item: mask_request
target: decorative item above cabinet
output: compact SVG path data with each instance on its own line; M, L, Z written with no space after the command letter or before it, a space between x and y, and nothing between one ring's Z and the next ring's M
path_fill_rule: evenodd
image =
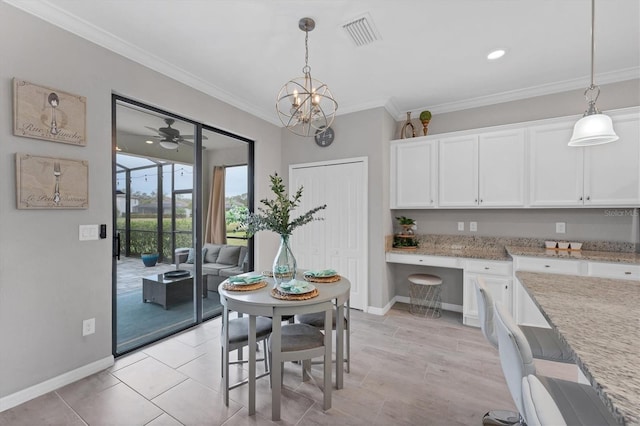
M409 140L395 140L390 143L390 208L395 209L466 208L501 208L640 207L640 106L608 112L620 138L615 144L578 148L567 147L576 117L565 117L419 137Z

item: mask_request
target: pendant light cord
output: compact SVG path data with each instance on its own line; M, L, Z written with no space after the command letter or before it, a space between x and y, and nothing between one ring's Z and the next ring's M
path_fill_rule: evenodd
M595 30L595 0L592 0L591 27L591 84L590 89L595 88L594 79L594 67L595 45L595 34L594 36Z

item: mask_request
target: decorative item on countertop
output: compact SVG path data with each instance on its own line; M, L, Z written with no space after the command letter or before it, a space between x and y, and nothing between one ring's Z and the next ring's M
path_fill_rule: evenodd
M411 121L411 112L407 112L407 118L406 122L402 125L401 131L400 138L403 139L407 137L406 135L407 130L411 129L411 133L408 137L416 137L415 128L412 122Z
M428 132L428 126L430 122L432 115L430 111L426 110L421 112L419 118L423 125L423 132L424 136L426 136Z
M252 212L242 219L241 223L246 229L247 234L250 238L256 233L263 230L267 230L278 233L281 237L279 249L273 264L272 271L276 289L281 283L295 279L297 266L295 258L289 246L289 237L295 228L302 226L314 220L322 220L322 218L317 218L313 215L321 210L326 208L326 204L312 209L292 221L290 217L292 211L300 204L303 190L301 185L291 200L288 195L282 182L282 178L276 173L270 177L272 192L276 195L276 199L263 199L259 201L266 207L258 207L258 212Z
M392 247L398 249L411 250L415 250L418 246L418 240L414 233L413 228L415 225L415 220L404 216L396 217L397 221L403 229L400 234L394 235Z

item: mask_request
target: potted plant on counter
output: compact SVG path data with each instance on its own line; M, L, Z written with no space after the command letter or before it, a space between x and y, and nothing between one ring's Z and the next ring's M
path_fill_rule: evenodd
M415 220L404 216L399 216L401 217L396 217L396 219L402 228L401 234L394 235L393 242L393 248L409 250L415 250L418 246L418 240L414 233L413 228L415 225Z

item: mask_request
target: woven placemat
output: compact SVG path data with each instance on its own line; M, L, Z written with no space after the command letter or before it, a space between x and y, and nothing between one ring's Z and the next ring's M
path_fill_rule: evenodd
M267 285L267 281L261 281L256 283L247 285L234 285L227 282L226 281L223 285L223 289L231 291L250 291L259 289L263 288Z
M333 283L341 280L343 278L339 275L336 275L328 277L316 277L304 275L304 279L309 282L318 283Z
M307 300L318 296L320 292L316 289L310 292L302 294L292 294L284 293L280 291L275 288L271 289L271 296L277 299L294 301L295 300L299 301L302 300Z

